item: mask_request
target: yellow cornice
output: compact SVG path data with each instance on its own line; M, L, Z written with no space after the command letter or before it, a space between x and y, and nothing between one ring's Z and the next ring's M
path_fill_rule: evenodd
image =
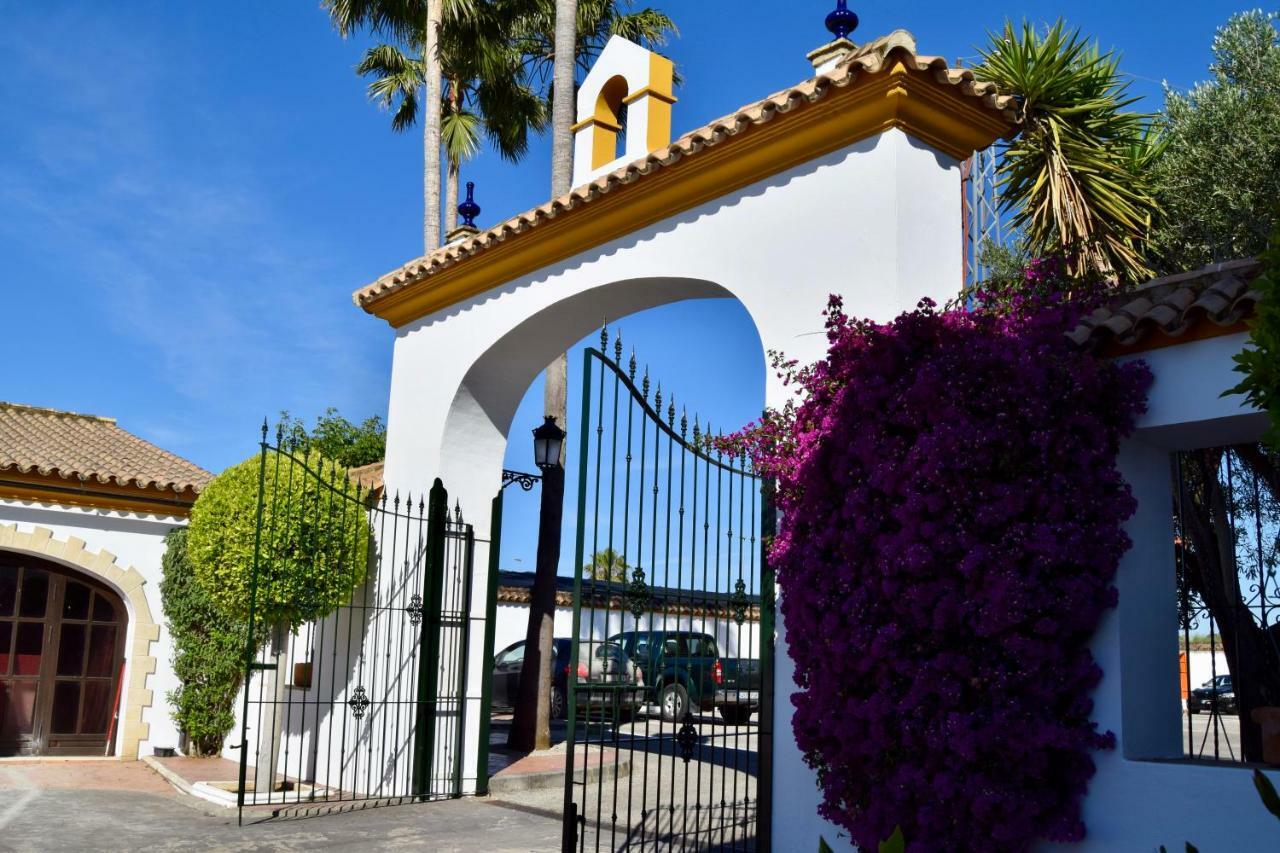
M678 101L672 94L664 92L652 87L645 87L625 97L622 102L625 105L629 105L647 96L649 96L668 104L674 104Z
M879 73L864 73L847 86L835 87L819 100L797 104L791 111L764 122L750 125L729 138L625 184L615 184L608 193L504 239L387 294L370 299L361 307L397 328L510 281L864 139L897 128L960 161L1013 129L1002 113L961 92L957 86L937 80L931 70L915 70L898 61Z
M55 475L24 474L9 471L0 473L0 499L56 504L105 510L183 517L188 516L196 497L195 493L188 489L181 493L136 487L113 485L64 479Z

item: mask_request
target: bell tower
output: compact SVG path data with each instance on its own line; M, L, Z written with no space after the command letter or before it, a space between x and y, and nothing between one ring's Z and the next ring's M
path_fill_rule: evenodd
M580 86L577 97L577 121L573 128L575 136L573 184L579 186L621 165L638 159L669 144L671 140L671 108L676 99L673 94L674 68L671 60L618 36L612 36Z

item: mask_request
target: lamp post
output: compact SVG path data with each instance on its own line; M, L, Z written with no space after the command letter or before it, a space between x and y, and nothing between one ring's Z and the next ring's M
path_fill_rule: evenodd
M553 659L553 637L557 569L560 555L563 506L564 474L561 458L566 433L557 425L554 417L547 416L543 424L533 431L535 463L542 473L542 483L535 578L531 592L528 628L518 696L508 746L514 749L530 751L550 748L550 725L552 690L551 666Z

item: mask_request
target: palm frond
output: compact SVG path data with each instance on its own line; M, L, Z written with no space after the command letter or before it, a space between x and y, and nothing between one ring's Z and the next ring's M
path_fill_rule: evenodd
M420 58L408 56L394 45L382 44L368 49L356 67L356 71L362 76L374 78L367 87L368 96L382 108L392 112L392 129L401 133L416 124L418 109L418 92L423 83L424 66Z
M991 34L991 47L981 51L982 63L974 72L1014 98L1021 127L1019 135L1006 145L999 173L1003 205L1012 212L1010 224L1025 231L1030 249L1036 254L1064 253L1076 272L1139 280L1150 274L1143 261L1142 245L1157 207L1143 167L1150 162L1151 122L1148 116L1126 111L1134 104L1114 53L1104 53L1060 20L1042 33L1027 22L1018 29L1009 21L1000 34Z

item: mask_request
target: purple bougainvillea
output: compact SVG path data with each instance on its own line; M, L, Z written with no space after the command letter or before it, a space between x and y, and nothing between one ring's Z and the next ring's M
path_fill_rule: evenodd
M796 402L729 440L777 479L781 528L772 546L790 655L796 664L793 732L824 793L820 811L867 851L901 827L910 851L1025 851L1040 839L1075 842L1085 836L1080 803L1094 769L1092 751L1114 747L1114 737L1091 724L1091 692L1103 675L1087 647L1103 613L1117 602L1112 579L1129 541L1121 527L1135 505L1115 466L1117 447L1144 406L1150 374L1141 363L1120 365L1074 349L1063 335L1079 309L1049 301L1000 306L1002 311L938 310L929 302L885 325L849 319L834 296L827 314L828 356L809 368L779 363L799 391Z

